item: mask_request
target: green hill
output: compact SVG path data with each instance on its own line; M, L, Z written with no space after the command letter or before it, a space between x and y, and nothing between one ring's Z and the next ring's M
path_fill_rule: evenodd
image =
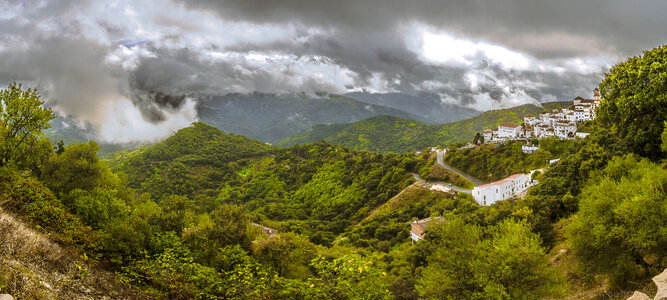
M528 114L536 114L544 110L549 110L567 105L570 102L549 102L538 106L534 104L528 104L506 109L488 111L480 115L465 120L438 125L432 125L401 118L389 116L381 116L347 124L318 125L279 142L278 145L285 146L310 143L321 140L355 150L366 150L382 152L411 152L431 146L446 145L465 142L471 140L476 132L493 127L505 122L521 122L524 116Z

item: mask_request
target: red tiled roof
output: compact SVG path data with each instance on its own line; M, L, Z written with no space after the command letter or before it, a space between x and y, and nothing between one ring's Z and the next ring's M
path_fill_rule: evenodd
M520 126L516 124L512 124L502 123L504 124L500 124L499 126L511 128L515 128Z
M501 185L501 184L509 182L509 181L504 179L502 180L501 180L494 182L486 184L479 186L477 187L479 188L484 187L497 185Z
M507 179L514 179L525 175L523 174L516 174L512 175L506 178Z

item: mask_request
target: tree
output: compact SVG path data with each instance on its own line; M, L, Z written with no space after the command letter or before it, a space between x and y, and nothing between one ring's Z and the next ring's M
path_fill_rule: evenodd
M288 232L274 235L263 240L253 243L253 251L257 259L261 262L271 266L281 277L306 279L310 274L308 268L308 264L317 256L317 250L314 244L313 244L304 237Z
M645 159L640 160L631 154L623 157L615 157L602 172L591 176L592 183L583 189L579 201L579 212L567 229L568 239L572 242L575 254L588 271L607 274L611 277L612 283L617 286L622 286L645 279L667 267L667 231L667 196L664 188L667 184L667 170Z
M618 138L623 149L657 161L664 156L661 150L661 135L665 127L664 121L667 117L667 46L663 46L644 52L642 56L637 56L615 66L608 72L600 86L600 92L603 99L597 112L597 117L603 128L610 128L611 132Z
M65 145L63 140L60 140L57 144L56 154L60 155L61 154L63 153L65 149Z
M21 84L13 83L6 89L0 91L0 166L8 165L14 161L17 155L23 152L22 148L28 140L34 139L42 133L42 130L50 128L49 121L56 117L50 109L42 107L43 103L36 89L28 89L23 92Z
M475 137L474 135L473 143L475 144L479 144L484 143L484 139L483 135L479 132L476 132Z
M51 161L46 164L44 173L41 180L45 182L54 193L59 194L61 193L66 194L70 191L77 188L87 191L91 191L97 187L110 187L117 180L106 165L98 159L97 152L100 148L95 142L91 141L87 144L80 144L68 146L61 155L53 156Z

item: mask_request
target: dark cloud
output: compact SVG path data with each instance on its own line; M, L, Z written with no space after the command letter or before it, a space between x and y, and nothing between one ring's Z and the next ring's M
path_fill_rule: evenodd
M337 90L337 87L310 77L297 81L292 81L293 77L301 75L297 73L281 72L265 69L240 61L214 61L203 57L200 53L187 48L175 49L159 48L153 47L149 49L153 57L142 57L130 75L133 100L151 120L158 121L164 119L160 112L166 109L170 111L179 109L186 97L196 97L200 95L222 95L230 93L250 93L255 92L276 93L299 92L314 93L318 91L326 91Z
M515 69L501 66L479 51L471 57L468 65L428 62L410 46L406 36L413 34L415 23L452 33L467 41L492 41L511 51L527 52L542 63L561 66L565 59L608 55L613 60L637 54L667 41L666 1L656 0L594 0L586 1L506 0L484 1L456 0L387 1L381 0L302 1L298 0L192 0L161 3L170 6L138 5L123 7L118 2L70 1L0 1L1 7L15 16L0 19L0 82L23 81L38 87L49 102L60 111L97 125L104 120L105 105L123 98L129 99L149 122L159 123L183 108L188 99L196 99L201 95L221 95L231 93L284 93L303 92L315 94L319 91L342 93L355 89L414 94L426 93L464 105L476 105L482 98L502 106L518 98L527 101L566 100L579 95L587 96L602 77L604 70L577 72L575 68L541 70L534 67ZM233 33L214 31L218 25L228 26ZM261 58L264 63L247 58L250 53ZM196 11L202 18L190 18ZM98 14L86 18L88 12Z
M614 0L591 0L587 1L573 0L552 1L544 0L506 0L484 1L454 0L445 1L437 0L394 1L374 0L342 0L338 1L318 0L311 1L289 0L248 0L244 1L224 0L182 0L188 7L213 11L228 20L261 23L275 23L296 22L311 26L343 30L368 32L392 30L397 26L416 21L476 38L482 38L502 44L514 49L525 51L539 58L558 58L574 56L607 54L634 55L642 50L655 47L667 40L667 22L663 14L667 9L667 2L660 0L640 0L636 1Z

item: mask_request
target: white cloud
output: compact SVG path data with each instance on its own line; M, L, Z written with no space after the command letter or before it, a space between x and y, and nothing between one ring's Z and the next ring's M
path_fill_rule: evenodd
M152 123L145 120L138 109L134 106L130 100L124 99L106 103L108 113L100 129L101 138L105 141L112 142L132 142L152 140L157 140L165 137L197 120L197 116L195 107L196 103L191 99L188 98L185 103L179 111L165 114L165 120L158 123Z

